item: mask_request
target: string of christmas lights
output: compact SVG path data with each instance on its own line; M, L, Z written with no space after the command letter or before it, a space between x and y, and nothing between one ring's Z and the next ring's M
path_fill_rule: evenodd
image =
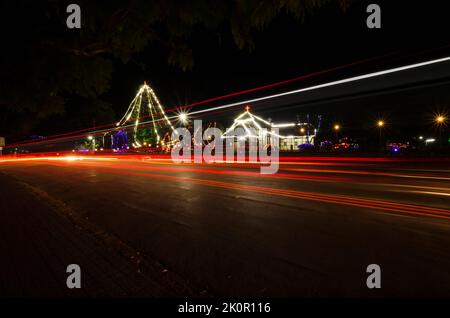
M141 148L144 144L144 143L139 136L138 130L140 125L140 121L142 118L151 117L154 136L156 139L156 145L164 146L165 142L162 136L164 136L164 130L170 130L171 133L175 131L176 132L170 120L167 116L158 98L152 88L144 81L144 84L139 90L134 98L131 102L124 116L115 124L118 129L125 129L130 126L127 122L134 122L133 129L133 133L132 146L135 148ZM145 111L147 111L150 116L146 116ZM147 109L146 109L145 104L147 104Z

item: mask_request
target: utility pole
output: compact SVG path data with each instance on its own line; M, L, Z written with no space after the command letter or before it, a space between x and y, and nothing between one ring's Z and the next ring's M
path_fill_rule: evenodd
M307 143L310 144L310 118L308 113L307 115L307 131L306 129L307 133Z
M5 139L4 137L0 137L0 156L2 156L3 147L5 147Z

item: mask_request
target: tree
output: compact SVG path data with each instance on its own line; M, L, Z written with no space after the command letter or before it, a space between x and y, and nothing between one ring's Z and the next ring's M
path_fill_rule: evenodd
M158 0L119 0L101 1L81 0L76 2L81 6L82 18L82 29L69 29L65 25L67 16L66 7L71 2L58 0L36 1L16 0L3 2L0 6L2 41L2 51L0 83L3 91L0 97L0 133L13 130L16 134L27 132L44 118L53 114L61 114L67 111L67 95L76 95L87 99L100 98L109 88L114 62L119 61L126 63L137 53L148 47L158 47L166 50L168 63L188 70L193 67L194 59L189 40L194 32L201 30L212 32L231 32L238 48L250 50L255 46L253 33L263 31L280 12L287 12L299 18L333 0L306 0L302 1L288 0L275 1L263 0L237 0L231 1L209 0L178 1ZM342 6L347 5L349 0L338 0Z

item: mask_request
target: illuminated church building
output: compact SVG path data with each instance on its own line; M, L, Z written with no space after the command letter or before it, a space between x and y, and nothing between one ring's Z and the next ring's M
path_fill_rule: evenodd
M258 138L261 142L261 138L264 138L264 129L267 133L264 142L269 145L271 136L279 137L280 151L297 151L303 148L306 148L314 146L316 136L320 127L321 115L317 116L318 125L315 127L310 123L308 114L306 122L299 121L291 123L275 123L270 120L266 120L252 113L249 106L245 106L245 111L235 118L232 126L225 131L224 138ZM236 129L240 128L246 133L241 136L234 135Z

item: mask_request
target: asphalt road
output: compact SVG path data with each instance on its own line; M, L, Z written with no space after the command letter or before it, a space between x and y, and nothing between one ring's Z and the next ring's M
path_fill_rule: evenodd
M145 158L133 159L96 157L82 160L32 160L0 162L0 172L26 186L28 195L41 201L52 200L68 208L82 220L89 223L139 252L146 261L156 262L178 277L192 289L212 296L287 296L291 297L364 296L450 296L450 161L433 162L405 161L398 162L383 159L357 158L294 158L282 163L278 174L262 176L257 166L238 164L216 164L212 165L174 164L168 160ZM368 264L378 264L381 268L382 289L368 289L366 284ZM85 259L77 259L72 260L83 268ZM49 264L58 259L56 255L47 257Z

